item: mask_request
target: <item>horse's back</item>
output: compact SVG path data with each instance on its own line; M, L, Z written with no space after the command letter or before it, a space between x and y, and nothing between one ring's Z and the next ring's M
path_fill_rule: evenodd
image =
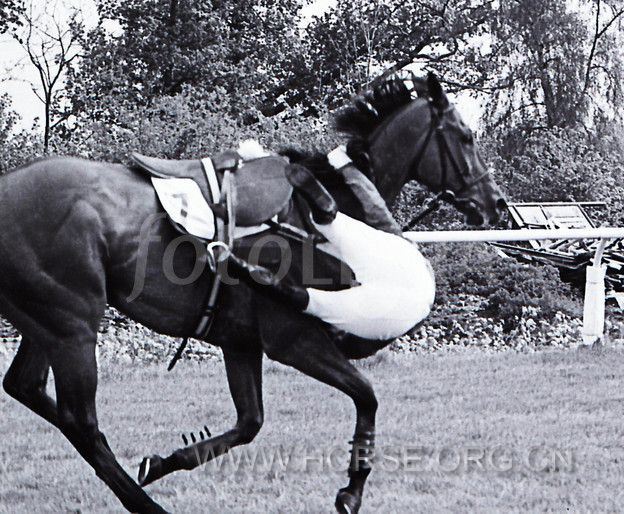
M0 182L0 204L2 212L0 219L0 233L4 241L13 241L14 250L27 247L49 257L43 260L54 259L54 250L58 247L59 251L69 252L74 246L87 244L97 238L102 245L111 244L103 239L106 235L123 231L123 220L128 218L128 209L142 201L142 211L157 209L156 199L146 180L120 165L96 162L76 158L52 157L35 161L3 176ZM72 233L73 240L63 245L61 235Z
M28 208L28 200L35 199L42 208L49 206L53 208L64 202L71 201L85 201L95 205L101 202L115 203L119 197L125 197L139 190L145 191L150 188L147 180L123 165L93 161L72 157L49 157L35 160L8 173L0 179L0 194L13 196L17 202Z

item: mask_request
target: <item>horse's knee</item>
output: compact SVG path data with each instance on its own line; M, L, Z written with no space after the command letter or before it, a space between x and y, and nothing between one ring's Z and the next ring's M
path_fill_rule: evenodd
M87 442L94 442L100 435L97 419L95 417L88 415L78 417L72 410L65 408L61 408L59 411L59 417L58 421L60 430L65 434L72 436L78 436Z
M241 444L246 444L250 443L254 439L261 429L263 424L263 416L260 414L251 417L247 417L239 421L237 425L238 437Z
M2 384L4 390L12 397L22 402L44 395L47 386L48 372L47 360L43 354L34 349L31 343L25 340L20 347L17 354L5 375Z
M20 380L9 371L5 376L3 380L3 388L5 392L15 399L21 402L28 402L31 400L36 399L45 394L46 388L46 384L39 381L35 381L31 382L25 381L23 377Z

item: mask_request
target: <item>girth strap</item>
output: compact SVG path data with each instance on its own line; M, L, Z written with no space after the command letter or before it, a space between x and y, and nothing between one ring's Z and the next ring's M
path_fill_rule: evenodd
M215 168L211 159L209 158L202 158L201 162L212 199L214 203L218 202L221 196L221 193L217 177Z
M218 196L215 196L215 202L225 203L227 212L227 226L224 220L216 216L217 240L224 243L228 250L231 250L234 243L234 230L236 222L235 217L235 198L234 175L231 169L225 171L221 189ZM215 274L212 286L206 302L205 308L194 334L196 338L203 339L208 335L214 319L218 294L220 288L221 282L219 273L216 273L216 268L219 264L218 254L225 250L221 246L209 244L207 250L211 255L208 256L215 266L213 270ZM213 184L209 178L208 181L212 194L216 195L219 189L215 174L215 180ZM208 178L210 168L204 164Z
M235 216L235 207L236 203L234 177L233 171L239 166L237 161L231 168L225 169L222 185L220 189L213 162L209 157L201 160L209 190L214 203L225 203L227 212L227 225L220 217L215 216L216 241L224 243L230 251L234 243L234 231L236 223ZM205 306L197 326L192 337L202 340L207 337L214 321L218 296L221 285L221 278L214 268L214 278L209 292L205 302ZM177 350L168 367L168 371L172 370L177 362L181 357L188 344L189 337L185 337ZM214 263L215 267L219 265L218 252L225 250L217 245L209 244L207 250L210 254L216 251L217 255L208 256Z

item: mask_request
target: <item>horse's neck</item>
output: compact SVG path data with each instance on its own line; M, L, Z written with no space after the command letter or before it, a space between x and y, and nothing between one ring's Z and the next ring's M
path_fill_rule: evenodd
M379 193L389 208L393 205L401 190L407 181L407 173L400 170L392 169L394 170L373 170L374 183Z
M399 160L390 160L390 162L396 162L397 166L387 166L380 163L388 162L388 159L377 159L368 151L368 172L364 172L353 163L354 169L358 170L361 174L373 183L375 188L388 207L391 207L406 182L409 174L409 170L407 166Z
M403 155L389 159L386 151L388 145L393 146L397 143L393 141L388 141L393 135L383 135L384 130L392 120L387 120L384 124L380 125L374 134L382 134L384 143L381 147L378 140L376 145L370 142L376 139L374 135L369 137L368 149L372 176L378 191L389 207L393 204L403 187L409 180L414 162L403 159L410 154L408 148ZM432 112L427 101L419 99L417 105L423 108L413 116L411 129L416 134L415 141L416 146L425 144L426 135L432 124ZM375 158L374 152L380 152L379 159ZM389 167L388 162L397 164Z

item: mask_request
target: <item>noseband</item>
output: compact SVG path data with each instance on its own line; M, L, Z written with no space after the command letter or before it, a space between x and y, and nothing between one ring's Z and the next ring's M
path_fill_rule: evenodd
M424 208L418 213L411 220L402 230L408 230L414 227L419 221L438 207L441 201L446 201L454 205L470 200L460 196L489 175L488 170L471 179L468 168L462 169L450 149L443 123L444 111L435 108L430 100L429 102L431 113L431 123L422 145L416 154L410 165L410 176L422 179L418 172L424 155L434 135L438 147L441 170L440 183L437 194L425 203ZM448 176L448 163L463 185L457 193L445 188Z

